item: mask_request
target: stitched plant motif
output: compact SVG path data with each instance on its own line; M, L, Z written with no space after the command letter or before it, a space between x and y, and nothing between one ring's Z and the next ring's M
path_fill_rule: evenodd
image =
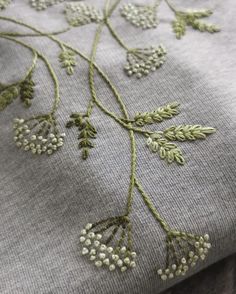
M45 114L39 114L29 118L16 118L13 125L14 131L14 141L18 147L34 154L52 154L63 146L65 134L60 132L57 121L56 113L60 103L60 89L57 75L47 57L26 42L19 39L27 36L45 38L59 46L58 61L68 74L73 74L74 67L80 58L87 62L89 67L89 77L88 81L90 92L87 110L71 114L66 126L68 128L76 127L78 131L78 146L82 153L82 159L90 159L93 155L91 151L95 146L94 142L99 130L92 122L93 109L97 107L126 131L130 142L130 150L131 158L129 184L127 195L127 202L123 211L118 215L98 221L88 222L81 231L80 237L81 253L84 256L98 268L104 268L111 272L117 270L124 272L135 267L138 259L133 238L132 215L134 193L136 189L154 218L163 230L166 247L166 260L165 264L156 268L156 273L163 281L185 274L200 261L204 261L211 246L209 234L195 234L170 227L167 221L160 215L151 199L144 189L136 173L137 158L136 145L136 139L138 135L144 138L144 142L150 150L168 163L176 163L182 165L186 162L183 153L179 146L180 143L204 139L217 130L213 128L200 125L171 125L164 129L160 128L163 121L170 120L180 113L179 103L173 102L146 112L138 112L132 119L128 112L121 95L113 83L96 62L96 54L103 28L107 28L116 41L127 51L127 64L124 68L129 76L134 75L139 78L155 70L163 64L166 52L163 46L148 47L144 49L130 49L117 34L110 22L111 17L121 0L106 0L103 12L97 10L93 6L82 3L71 3L66 6L66 17L71 26L79 26L93 23L97 24L90 57L85 56L80 50L61 40L57 35L70 29L70 27L60 32L44 32L26 23L7 17L0 16L0 20L13 23L17 26L29 29L32 33L8 32L0 32L0 37L28 49L33 54L32 62L24 77L19 81L10 85L0 84L0 111L19 97L25 106L30 106L35 94L33 77L38 59L42 61L47 69L54 87L54 99L50 111ZM160 3L156 1L148 8L131 5L121 8L124 17L133 24L144 28L155 27L158 22L153 11ZM95 75L99 75L110 91L119 107L121 115L110 111L100 100L97 96L97 89L95 83ZM191 21L193 22L204 16L202 12L195 11ZM30 2L54 4L59 1L35 1ZM186 25L190 25L189 18L185 15L182 20ZM149 129L149 126L155 124L158 128L154 131Z
M4 9L10 4L11 0L0 0L0 9Z

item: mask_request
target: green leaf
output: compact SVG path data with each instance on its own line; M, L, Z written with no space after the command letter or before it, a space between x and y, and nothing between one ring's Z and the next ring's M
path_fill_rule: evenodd
M59 60L63 68L67 68L66 69L68 75L72 75L74 72L74 67L76 66L75 53L73 51L64 49L60 54L59 56Z
M147 124L153 124L157 122L159 123L166 119L171 119L171 118L179 113L178 106L179 108L179 103L175 102L174 102L162 107L160 107L155 110L152 112L137 113L134 118L134 120L135 124L142 127L143 126Z
M159 152L158 153L161 159L165 160L170 164L174 162L176 162L179 164L183 165L185 162L181 151L177 145L173 143L170 143L167 139L163 138L160 134L154 134L149 137L149 138L147 143L151 151L155 153Z
M199 139L205 139L207 135L214 133L217 129L210 127L203 127L200 125L180 125L178 126L172 126L167 129L163 132L165 138L171 141L184 141L188 140L191 141Z
M19 96L19 91L18 87L13 85L14 86L9 86L4 90L1 92L0 93L0 111L4 110L7 106L11 104L14 100L15 99Z

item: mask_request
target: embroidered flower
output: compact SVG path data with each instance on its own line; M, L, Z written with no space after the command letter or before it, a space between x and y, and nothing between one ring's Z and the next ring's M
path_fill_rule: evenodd
M96 9L96 8L89 4L83 3L68 3L66 6L65 10L66 18L68 22L71 26L79 26L88 24L93 22L98 23L103 19L103 16L101 12Z
M130 76L134 75L138 78L140 78L147 75L162 66L166 59L165 54L166 56L166 51L163 45L160 45L156 47L152 46L148 48L140 49L132 49L127 52L127 64L124 68L128 76Z
M208 233L203 236L198 236L182 232L174 231L170 231L167 236L166 240L167 246L167 265L164 269L159 269L157 272L161 279L164 280L171 279L178 276L185 275L190 268L195 266L198 261L205 260L211 246L210 240Z
M15 136L13 137L17 147L21 148L25 151L30 151L34 154L38 154L39 155L45 153L49 155L53 154L56 151L63 146L65 134L59 132L57 128L55 119L50 116L47 115L43 116L34 117L27 119L15 118L13 127Z
M136 258L137 254L132 249L130 237L130 220L126 217L122 216L120 217L116 217L105 220L93 224L89 222L81 232L80 241L82 245L82 255L87 256L90 261L94 262L95 266L99 268L104 267L110 271L119 270L123 272L136 266Z
M143 29L148 29L157 27L158 23L157 15L157 5L153 6L143 5L134 4L128 3L130 4L125 4L121 9L121 15L128 21L135 26L140 27Z
M48 7L65 1L66 0L30 0L30 2L31 6L37 10L44 10L48 8Z

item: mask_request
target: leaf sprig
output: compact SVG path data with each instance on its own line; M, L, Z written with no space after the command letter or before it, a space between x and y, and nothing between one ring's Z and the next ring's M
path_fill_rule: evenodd
M76 64L75 53L73 51L64 49L66 50L62 50L62 51L59 56L59 60L62 66L62 67L66 69L68 75L72 75L74 72L74 68Z
M165 138L172 141L184 141L188 140L193 141L199 139L204 139L210 134L215 133L216 129L211 127L204 127L200 125L181 125L177 126L172 126L165 130L163 134L164 134Z
M179 109L178 111L179 103L175 102L171 103L166 105L167 106L160 107L155 110L152 112L137 113L134 118L134 120L135 124L139 126L143 126L147 124L152 124L156 122L160 122L159 123L166 119L169 119L178 114L179 114Z
M147 143L147 144L152 152L153 151L155 153L159 152L158 153L161 159L165 159L168 163L171 163L175 161L180 164L183 165L185 162L181 149L175 144L174 143L170 143L167 139L163 138L161 133L159 132L158 132L153 134L148 138Z
M11 85L9 86L0 92L0 111L4 110L7 106L11 104L19 95L19 91L18 87L14 85Z
M34 88L35 84L32 78L32 72L30 72L30 73L26 78L20 85L20 98L23 103L25 107L30 107L32 103L32 99L34 98Z
M89 117L86 116L79 113L75 113L70 116L71 120L67 122L66 127L69 128L75 126L78 128L79 132L78 141L79 139L79 146L78 144L79 149L82 149L82 157L85 161L88 158L90 149L95 147L94 143L90 139L95 139L97 134L96 128L93 126L89 120Z
M172 23L172 27L177 39L180 39L185 35L187 26L191 26L192 28L200 31L201 32L207 32L212 33L219 32L220 28L217 26L213 24L206 23L200 20L202 18L208 17L214 13L210 10L204 9L202 10L188 10L184 12L185 11L176 11L175 14L176 18Z

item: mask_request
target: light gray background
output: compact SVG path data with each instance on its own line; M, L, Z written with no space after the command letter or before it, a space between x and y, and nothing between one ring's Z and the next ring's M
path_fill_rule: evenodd
M5 294L14 293L69 293L100 293L104 294L117 293L158 293L183 279L177 279L164 283L155 275L154 268L163 265L165 256L164 234L143 203L140 195L136 193L132 218L133 222L135 247L138 253L138 268L123 275L96 269L81 256L77 247L79 230L88 222L123 213L127 193L130 162L129 140L127 132L96 108L92 120L98 131L95 148L86 162L82 161L76 146L77 131L68 131L65 146L56 154L48 158L44 156L39 157L17 150L13 142L12 121L16 116L29 117L35 114L49 111L53 96L51 81L44 66L41 62L35 74L36 86L36 96L30 110L26 111L17 101L0 114L0 292ZM180 101L182 113L174 119L152 129L164 128L173 124L199 124L216 127L218 131L206 140L181 144L187 163L183 168L175 165L168 166L156 156L150 153L143 138L137 135L138 153L137 175L159 211L172 226L185 231L197 233L209 233L212 238L213 247L207 260L188 274L193 274L236 251L236 195L235 191L236 97L235 17L236 9L234 0L225 0L216 5L214 15L209 19L222 27L223 32L213 35L188 29L185 37L180 42L175 39L170 25L173 15L163 2L160 11L161 23L156 30L142 31L130 25L116 12L112 19L113 25L131 48L164 43L168 51L167 61L162 68L142 80L128 79L122 70L125 59L125 53L105 30L98 51L97 61L110 77L121 93L131 115L139 111L153 110L158 106L174 101ZM78 58L74 76L68 77L58 63L59 48L46 38L26 38L25 40L47 55L59 77L62 101L57 115L62 130L71 112L85 110L90 97L88 86L88 65ZM0 13L23 20L47 31L59 30L67 26L62 12L63 5L55 6L41 13L35 11L27 5L26 1L16 0L7 10ZM0 64L1 82L13 82L21 78L30 64L31 56L30 51L0 38ZM73 29L60 37L89 54L96 25L91 25ZM98 77L96 81L99 97L111 110L118 111L114 98L103 82ZM190 7L214 7L216 2L210 1L182 1ZM25 31L20 27L1 21L1 31ZM182 4L176 1L176 6Z

